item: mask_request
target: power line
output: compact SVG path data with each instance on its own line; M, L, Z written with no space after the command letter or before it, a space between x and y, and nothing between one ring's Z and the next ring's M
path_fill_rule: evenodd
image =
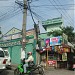
M64 13L65 12L61 10L64 14L67 19L68 19L67 15ZM55 4L57 4L55 0L53 0ZM70 24L72 23L71 20L67 21L71 23Z
M18 7L20 6L14 7L13 5L14 8L11 9L4 13L0 15L0 21L8 20L9 18L13 17L21 12L20 10L22 10Z
M62 6L62 7L66 6L70 7L74 7L75 4L68 4L60 5L56 5L52 4L54 5L34 5L30 7L41 7L52 6Z
M39 7L44 8L48 8L49 7L50 8L51 7L51 10L56 10L56 7L55 9L53 5L52 7L50 6L30 6L33 8L41 8ZM58 10L59 9L62 10L60 9L65 10L75 10L74 8L69 8L57 7Z
M63 8L67 14L70 18L70 20L71 18L73 22L73 19L72 18L67 11ZM59 0L58 1L59 3L60 5L61 3L59 1Z
M12 12L9 12L9 13L12 13L12 14L9 14L8 16L6 16L6 19L9 18L9 16L11 16L12 15L12 17L14 16L12 12L14 11L10 10L9 11L12 11ZM36 13L33 13L37 17L42 19L45 19L39 15L37 14L37 16ZM56 6L59 6L59 5L54 6L54 4L53 5L54 7L56 7L60 14L62 14L60 12L59 9L62 9L60 8L58 9ZM69 4L69 5L67 4L67 5L65 4L65 6L73 6L73 4ZM1 15L6 15L8 12ZM60 5L60 6L64 6L64 5ZM64 11L65 9L63 9ZM20 10L18 12L20 12ZM14 12L17 13L17 12ZM2 19L3 20L3 18ZM17 10L17 9L16 9ZM40 11L40 10L39 10ZM44 14L44 13L43 13ZM16 15L16 14L15 14ZM2 16L3 17L3 16ZM5 17L4 18L5 18Z
M35 9L34 12L35 10L38 14L38 11L40 12L40 14L44 15L48 16L47 15L51 18L53 18L48 14L42 12L44 11L38 10L37 11ZM44 20L45 20L44 16L43 19Z
M61 13L57 7L55 6L54 6L59 13L61 14ZM52 5L54 4L50 1L52 0L48 0ZM67 16L65 15L66 16L63 15L65 19L66 19ZM66 20L66 21L70 24L72 24L70 22ZM57 3L53 0L56 5Z
M31 16L34 23L36 26L36 21L35 23L32 13L29 2L28 3L28 8L30 11Z
M66 6L70 7L74 7L75 4L64 4L62 5L33 5L30 7L47 7L54 6L58 6L62 7ZM13 6L0 6L1 7L7 7L5 8L10 7L15 7Z
M33 11L31 11L34 15L35 17L41 19L39 20L44 20L44 18Z
M15 10L10 10L0 16L0 21L2 21L10 18L18 14L20 10L21 9L16 8Z

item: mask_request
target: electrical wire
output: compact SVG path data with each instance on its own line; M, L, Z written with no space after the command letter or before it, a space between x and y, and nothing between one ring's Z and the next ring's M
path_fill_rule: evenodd
M71 20L73 21L72 17L71 17L67 11L63 8ZM61 5L60 1L58 0L59 4ZM63 10L63 12L64 12L64 11Z
M56 8L54 8L54 6L31 6L31 8L41 8L39 7L44 8L48 8L49 7L50 8L51 7L51 10L56 10ZM74 8L67 8L57 7L57 9L63 10L75 10ZM74 6L73 5L73 7L74 7Z
M14 15L17 15L19 13L20 9L19 10L16 8L16 10L11 10L10 12L9 11L0 16L0 21L6 20L5 19L9 19L10 17L13 17ZM8 13L9 12L9 13Z
M44 20L44 18L33 11L31 11L34 15L37 19L38 17L38 21L40 18L40 20Z
M66 17L67 18L69 17L64 13L65 12L61 10L64 14ZM55 4L57 4L55 0L53 0ZM58 0L59 4L61 3L59 2ZM69 21L72 23L70 20Z
M0 19L1 21L7 20L7 19L14 17L15 15L20 13L19 7L15 9L15 11L9 10L9 11L1 15L0 16L2 16ZM56 5L53 4L53 5L48 6L50 7L50 6L54 6L56 10L57 9L60 14L62 13L58 10L62 8L58 8L56 6L69 6L70 7L71 6L72 8L73 4L67 4L67 5L65 4L65 5L58 5L56 4ZM32 14L32 16L35 16L38 17L39 19L45 19L33 11L34 11L30 10ZM23 7L23 4L21 3L21 7L20 8ZM9 14L9 13L12 13L12 14ZM32 8L33 6L31 6ZM65 10L64 8L63 10ZM4 16L5 14L6 16ZM5 18L5 17L7 17ZM44 6L44 5L43 5ZM35 7L35 6L34 6ZM40 7L40 6L39 6ZM31 9L31 8L30 8ZM22 10L22 9L21 9ZM16 10L17 10L17 11ZM39 10L40 11L40 10ZM10 11L11 11L11 12ZM14 14L13 14L14 13ZM4 16L4 17L3 16ZM65 16L64 16L65 17ZM33 19L34 19L34 18ZM68 23L69 23L69 22Z
M61 13L57 7L55 6L54 6L59 13L61 14ZM62 16L66 19L67 16L65 14ZM71 22L67 20L66 21L71 25ZM52 5L54 4L50 1L52 0L48 0ZM52 1L56 4L57 4L54 0ZM64 15L65 15L65 16L64 17Z
M9 10L3 14L1 15L0 16L0 21L2 21L10 18L18 14L20 10L19 7L14 8L16 9L12 8L13 9Z
M30 7L47 7L54 6L52 7L57 6L64 7L64 6L68 7L66 6L70 7L74 7L75 4L66 4L62 5L34 5Z
M34 23L35 26L36 24L36 23L33 17L32 13L29 2L28 3L28 8L30 11L31 16Z
M34 10L36 8L30 8L37 12L37 14L39 10L40 14L44 15L42 14L47 15L51 18L53 17L48 14L42 12L45 12L38 9L36 10ZM50 10L49 9L49 11L50 11ZM44 20L45 20L45 19L44 18Z

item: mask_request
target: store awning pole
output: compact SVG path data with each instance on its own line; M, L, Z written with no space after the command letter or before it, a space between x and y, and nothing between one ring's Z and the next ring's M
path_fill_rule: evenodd
M48 70L48 48L47 51L47 56L46 67Z

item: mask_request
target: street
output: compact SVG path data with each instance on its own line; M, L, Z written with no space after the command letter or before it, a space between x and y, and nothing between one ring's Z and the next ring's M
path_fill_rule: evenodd
M45 75L75 75L75 71L66 70L62 69L56 69L58 70L52 69L48 70L46 70ZM1 75L14 75L14 71L12 70L6 70L1 73L0 74Z
M0 75L14 75L14 71L12 70L5 70L1 72Z

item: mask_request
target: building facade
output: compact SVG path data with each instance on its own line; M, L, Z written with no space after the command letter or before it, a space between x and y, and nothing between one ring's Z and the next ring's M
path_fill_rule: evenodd
M0 42L0 47L4 48L2 49L7 49L9 51L11 59L11 63L13 64L17 64L21 63L21 57L22 43L22 34L21 30L18 29L14 27L12 29L8 31L5 35L4 34L2 38L4 39ZM36 54L37 56L36 47L36 35L35 37L36 34L34 29L29 29L31 30L27 30L26 33L26 41L25 54L26 54L25 57L27 57L27 53L31 51L33 55L35 60L34 60L36 64L37 60L36 62L37 59Z
M62 29L61 29L63 26L63 21L61 17L58 18L50 19L49 19L45 21L42 22L42 24L44 28L46 31L46 33L42 34L39 35L39 37L42 42L41 41L42 50L40 52L42 56L41 57L42 60L45 56L46 57L46 61L47 61L46 65L49 64L49 66L52 66L60 68L67 68L68 66L67 67L68 63L68 59L70 55L69 54L71 51L71 46L68 45L68 36L65 34L64 33L60 36L61 35L55 36L51 34L50 36L46 34L49 32L52 32L57 30L62 31Z

